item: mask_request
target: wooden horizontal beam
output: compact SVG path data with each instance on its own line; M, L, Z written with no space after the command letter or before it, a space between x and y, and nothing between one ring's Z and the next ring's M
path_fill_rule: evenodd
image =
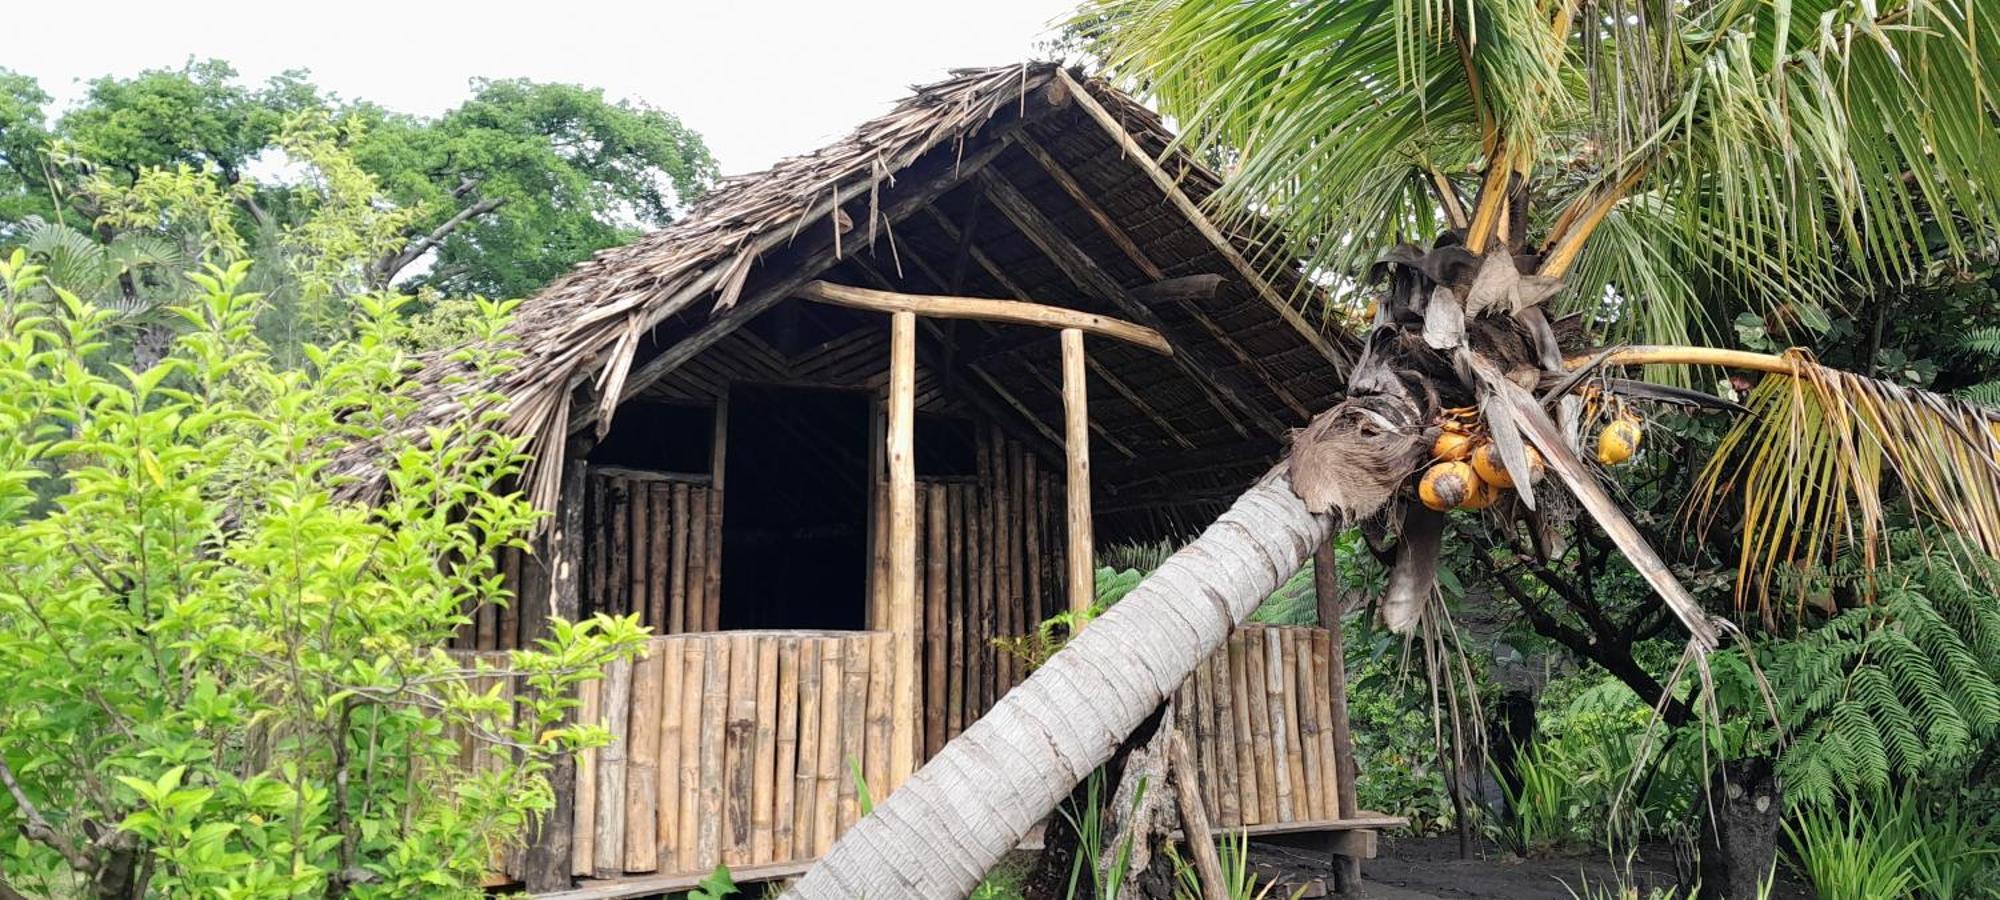
M816 280L799 287L793 294L799 298L852 308L891 313L904 312L935 318L964 319L1075 330L1131 343L1170 357L1174 350L1164 337L1156 330L1111 317L1028 301L912 294L862 288Z

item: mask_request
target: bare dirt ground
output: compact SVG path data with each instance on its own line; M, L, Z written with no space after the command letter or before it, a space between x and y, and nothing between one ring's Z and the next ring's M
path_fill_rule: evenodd
M1373 900L1460 900L1466 898L1517 898L1521 900L1566 900L1591 894L1585 887L1604 893L1622 884L1637 887L1642 898L1653 888L1671 889L1683 884L1669 847L1646 847L1629 862L1611 860L1602 850L1548 855L1524 859L1484 841L1475 844L1471 858L1461 860L1455 836L1424 838L1383 838L1377 858L1363 862L1363 897ZM1330 891L1333 879L1322 853L1252 843L1252 853L1262 881L1278 880L1281 886L1269 896L1284 899L1303 886L1312 897L1321 886ZM1781 877L1777 897L1811 897Z

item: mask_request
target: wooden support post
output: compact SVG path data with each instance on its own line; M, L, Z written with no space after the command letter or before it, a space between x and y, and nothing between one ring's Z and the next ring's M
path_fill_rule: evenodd
M890 790L899 785L914 771L915 741L922 709L917 697L916 662L916 628L917 622L915 476L913 444L916 336L916 314L908 309L892 313L891 355L887 447L890 478L890 561L889 620L893 637L894 664L892 729L890 751Z
M572 621L579 619L585 521L586 467L582 450L573 450L565 461L556 518L547 534L543 552L549 572L548 600L550 616ZM539 835L528 840L522 879L527 890L538 893L569 889L571 883L577 780L575 756L558 753L548 774L555 804L539 822ZM576 712L565 715L565 723L574 721Z
M1089 440L1083 333L1076 329L1063 329L1060 336L1061 341L1067 465L1067 519L1068 526L1066 583L1069 611L1080 616L1088 611L1094 601L1094 544L1091 511Z
M1347 704L1347 691L1344 657L1342 615L1344 607L1341 596L1334 542L1337 535L1330 534L1314 555L1314 583L1320 625L1328 630L1330 637L1327 672L1335 778L1336 816L1340 819L1354 819L1359 813L1354 792L1355 770ZM1360 856L1335 852L1332 856L1336 887L1341 893L1359 893Z

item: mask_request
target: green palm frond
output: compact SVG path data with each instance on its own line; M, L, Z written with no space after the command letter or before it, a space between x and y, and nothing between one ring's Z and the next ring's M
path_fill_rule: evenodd
M45 276L48 282L80 296L93 297L100 296L116 277L117 271L109 259L104 245L91 236L68 225L37 220L23 229L22 246L31 257L46 267Z
M1701 334L1724 303L1760 311L1781 302L1831 304L1851 282L1898 283L1924 277L1933 265L1963 263L2000 224L2000 130L1993 127L2000 70L2000 15L1975 15L1976 0L1729 2L1670 6L1668 15L1640 6L1521 2L1206 0L1095 0L1083 12L1094 49L1184 126L1188 139L1238 163L1218 201L1254 213L1289 237L1317 267L1354 275L1389 244L1433 238L1445 228L1437 181L1475 190L1481 171L1529 168L1529 193L1556 275L1581 264L1571 305L1598 304L1608 284L1625 300L1630 336L1651 341Z
M1820 366L1799 350L1787 353L1791 375L1765 378L1745 404L1752 410L1724 437L1699 480L1691 513L1703 524L1714 521L1724 496L1740 496L1742 541L1737 596L1739 607L1766 598L1780 576L1795 569L1821 569L1846 551L1857 552L1863 566L1872 569L1889 561L1878 537L1885 532L1892 476L1914 513L1960 535L1985 554L2000 556L2000 412L1955 398L1912 389Z

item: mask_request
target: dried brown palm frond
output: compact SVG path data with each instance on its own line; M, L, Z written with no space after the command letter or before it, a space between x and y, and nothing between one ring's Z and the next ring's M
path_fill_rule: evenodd
M1700 480L1690 515L1703 527L1716 521L1723 497L1740 496L1742 548L1736 599L1740 609L1755 604L1767 613L1774 585L1785 570L1822 564L1843 552L1856 552L1868 569L1887 562L1880 536L1886 528L1891 491L1883 476L1892 474L1914 514L1957 532L1988 554L2000 555L2000 413L1960 400L1821 366L1808 353L1795 349L1784 354L1785 375L1766 378L1747 399L1752 413L1725 436Z

